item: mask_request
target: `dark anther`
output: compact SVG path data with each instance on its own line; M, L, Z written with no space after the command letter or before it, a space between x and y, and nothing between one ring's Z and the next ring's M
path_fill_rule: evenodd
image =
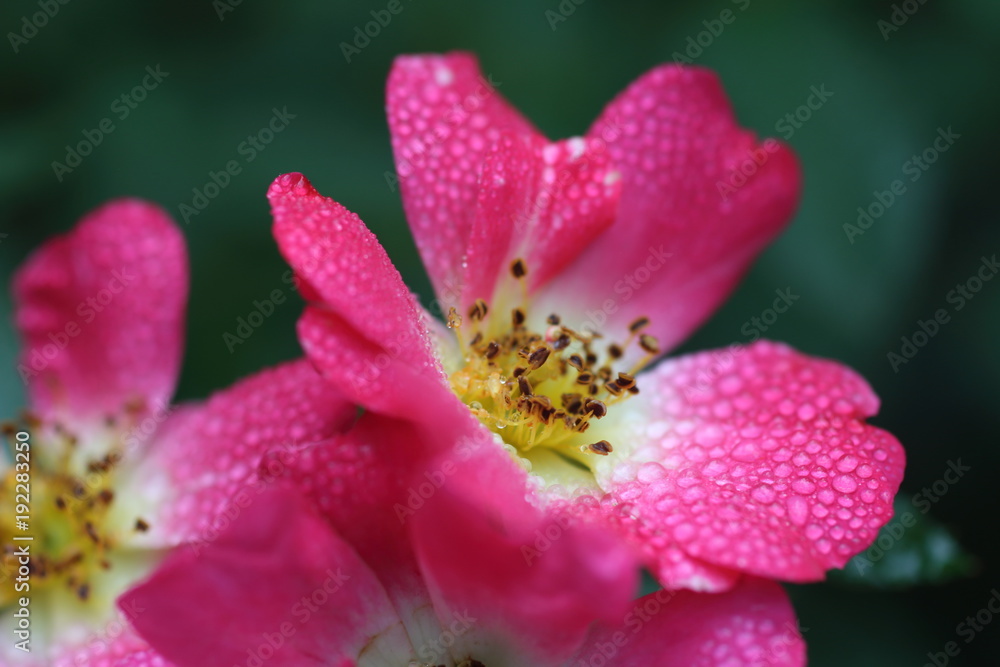
M649 325L649 319L646 317L641 317L633 321L629 326L629 330L631 333L635 333L639 331Z
M584 372L579 374L576 379L576 384L586 385L591 383L593 379L593 374Z
M484 319L488 312L488 307L485 301L481 299L477 299L469 311L469 318L474 321L480 321Z
M606 456L613 451L613 448L609 442L605 440L602 440L589 445L589 449L594 453Z
M547 317L547 322L551 325L556 326L560 324L561 320L558 315L553 313Z
M578 414L581 410L583 406L583 401L581 395L577 393L565 393L567 394L562 394L561 399L563 405L568 413L573 414Z
M550 348L543 346L530 353L528 360L530 366L533 371L544 365L550 355Z
M568 359L568 363L572 366L578 370L582 370L584 366L583 358L576 354L572 354Z
M623 393L624 389L614 381L610 381L605 384L604 387L607 391L613 395L617 396Z
M656 354L660 351L657 339L655 337L644 334L640 336L639 342L643 350L650 354Z
M479 344L483 340L483 336L481 332L477 332L473 338L470 343L470 347L474 347Z
M518 386L521 392L522 396L532 396L532 390L529 380L524 376L522 375L517 378Z
M569 335L563 332L553 343L553 347L557 350L562 350L569 346L571 339Z
M598 358L596 355L591 352L588 352L586 356L586 360L589 365L595 364L597 362Z
M520 279L526 275L527 271L524 261L521 259L516 259L511 265L511 273L516 279Z
M57 496L55 499L55 504L58 509L63 510L66 508L66 503L65 499L61 496Z
M618 376L616 383L624 389L629 389L635 385L635 377L628 373L620 372L619 371Z
M638 394L640 390L639 389L638 385L634 385L628 388L628 392L632 394Z
M519 308L512 309L512 323L515 328L521 327L524 323L525 319L525 314L523 310Z
M140 518L137 518L135 524L135 530L139 532L144 532L148 531L149 527L150 527L148 523L144 520Z
M488 345L485 353L485 357L489 360L491 360L497 356L500 352L500 348L499 344L495 341L491 341Z
M82 584L76 591L77 595L80 599L85 601L89 598L90 588L88 584Z
M528 370L524 367L518 366L513 369L512 374L514 378L519 378Z
M92 523L88 521L85 525L85 529L88 536L95 544L99 542L99 537Z
M611 344L608 349L609 356L613 359L620 359L623 355L623 351L621 347L616 344Z
M596 418L600 419L607 414L607 406L602 401L588 398L584 404L584 412L591 414Z

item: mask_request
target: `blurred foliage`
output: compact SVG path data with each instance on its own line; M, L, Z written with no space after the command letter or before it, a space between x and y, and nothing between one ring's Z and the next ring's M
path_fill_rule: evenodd
M831 573L830 580L857 586L898 589L921 584L944 584L961 577L970 576L977 568L976 559L967 553L944 526L917 508L901 495L895 502L895 517L881 529L879 536L871 547L853 558L843 569Z
M569 2L444 3L437 0L402 0L404 9L347 63L341 48L386 2L240 3L220 17L212 0L69 2L14 53L8 32L22 32L24 18L39 11L37 1L10 1L1 7L3 94L0 104L0 247L0 273L5 281L28 252L107 198L131 194L159 202L180 221L181 209L230 160L239 160L243 170L184 229L190 247L193 279L186 360L178 396L198 398L262 366L298 354L293 325L301 305L292 298L230 354L222 337L253 309L253 301L282 288L284 267L270 238L265 188L278 173L301 170L324 192L360 214L381 239L409 284L426 299L430 293L396 196L384 178L393 168L383 109L383 84L393 56L405 52L474 49L507 96L553 138L581 133L609 99L642 71L675 57L728 7L736 16L693 60L720 73L742 123L762 134L778 134L780 120L806 102L813 85L834 93L790 138L802 161L807 185L799 212L791 227L763 256L731 299L680 351L740 342L742 324L769 305L774 289L789 287L802 297L766 334L812 354L837 358L859 369L884 400L876 423L898 435L910 455L904 494L938 479L950 457L961 455L973 469L930 513L983 562L979 575L944 586L922 586L906 591L862 591L822 585L791 587L810 646L811 665L918 665L954 635L955 624L980 607L985 592L997 584L996 488L990 480L1000 461L998 444L1000 284L989 283L960 311L952 310L946 295L975 272L982 256L1000 252L996 168L1000 5L989 0L810 3L785 1ZM10 416L24 398L13 367L17 348L6 289L0 297L0 364L11 370L0 387L0 412ZM911 361L894 370L886 358L940 308L948 308L952 318ZM116 126L81 164L58 182L51 165L108 116ZM896 179L906 179L906 191L851 244L844 229ZM296 119L249 163L238 147L286 106ZM157 64L170 75L120 121L112 105ZM961 137L912 183L904 166L949 126ZM952 664L991 664L1000 650L1000 628L987 628ZM891 20L896 4L917 9L884 38L879 22ZM576 8L553 29L545 12ZM889 579L909 565L884 563Z

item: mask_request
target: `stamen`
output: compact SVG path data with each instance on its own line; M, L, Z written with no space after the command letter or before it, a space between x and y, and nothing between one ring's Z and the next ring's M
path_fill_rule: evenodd
M477 299L471 308L470 307L469 316L470 320L475 321L482 321L486 316L488 312L488 307L485 301L481 299Z
M447 327L451 329L456 329L461 327L462 323L462 318L458 313L456 307L451 307L448 314L447 321Z
M602 401L588 398L584 404L584 411L599 419L603 417L607 414L607 406Z
M530 353L528 360L530 366L532 370L536 370L545 364L550 355L551 351L549 347L543 346Z
M511 265L511 272L514 278L519 280L525 277L527 273L527 269L523 260L519 258L514 261Z
M511 273L521 284L524 300L510 308L510 324L507 330L493 318L488 329L476 330L470 344L466 346L457 330L459 345L465 349L465 366L451 375L451 385L476 417L510 444L523 452L542 446L560 449L572 459L580 453L606 455L614 449L605 441L584 445L578 438L597 420L606 417L610 407L638 391L633 368L626 373L613 368L616 360L624 357L629 342L638 339L643 348L658 349L655 338L637 333L649 324L648 317L635 321L628 340L624 345L612 341L601 353L595 350L596 341L602 338L600 332L578 332L563 324L563 318L554 312L545 317L543 330L532 330L528 324L526 286L527 267L519 258L511 264ZM467 316L472 323L484 322L491 310L485 300L477 299L469 309ZM448 317L449 327L460 329L462 317L452 308Z
M606 456L613 451L612 445L606 440L602 440L589 445L589 450L600 455Z
M634 321L629 325L629 329L630 333L636 333L644 328L649 325L650 321L647 317L640 317Z

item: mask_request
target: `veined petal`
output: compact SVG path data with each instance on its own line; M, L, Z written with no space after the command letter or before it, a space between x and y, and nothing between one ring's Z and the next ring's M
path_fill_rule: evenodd
M825 570L840 567L873 542L879 529L892 517L892 501L904 473L904 451L891 434L864 423L878 409L878 399L858 374L835 362L807 357L783 345L760 341L752 345L670 359L642 377L644 392L634 399L647 418L643 423L637 417L624 440L636 443L619 457L599 464L596 480L609 495L602 504L630 538L656 552L656 545L677 546L689 556L720 567L788 581L822 580ZM661 557L656 559L664 585L676 585L668 563Z
M801 667L805 665L805 648L792 607L780 586L770 581L748 578L727 593L709 594L686 591L661 591L637 599L619 626L597 626L586 641L584 647L568 665L593 664L598 655L609 659L607 664L623 667L658 665L666 667Z
M148 456L137 461L133 470L123 470L124 486L120 488L122 519L130 530L137 512L149 525L148 532L135 536L134 543L160 546L214 537L230 520L227 515L257 493L251 484L259 481L257 466L264 453L276 449L284 451L324 439L346 428L355 419L356 409L305 360L297 360L263 371L211 396L204 404L186 406L168 418ZM131 463L127 449L124 462Z
M615 304L604 330L619 338L633 320L646 315L653 322L647 332L657 337L664 352L684 338L713 311L735 285L758 253L789 221L799 197L802 176L790 148L772 139L759 144L752 133L739 128L717 76L709 70L664 64L641 77L611 102L586 135L589 140L602 141L621 176L621 192L616 221L539 297L543 309L565 301L568 294L587 294L591 300L588 309L598 308L609 299ZM753 168L751 177L739 172L749 164Z
M321 196L304 176L294 173L277 177L268 192L274 219L274 235L283 254L298 276L305 280L309 289L303 292L306 297L321 301L362 336L375 345L392 350L393 354L416 368L428 369L437 367L423 323L421 310L377 239L356 215L331 199Z
M26 343L18 369L28 385L32 408L46 418L59 419L75 427L102 421L106 416L117 414L127 405L140 408L166 403L174 391L183 345L184 312L188 289L188 266L184 239L168 215L161 208L143 201L126 199L110 202L87 215L71 232L51 240L33 254L14 276L15 321Z
M213 667L247 662L253 655L292 667L336 666L348 660L380 659L389 664L406 664L413 649L383 588L352 548L336 535L297 493L276 487L245 509L228 530L199 554L189 549L176 550L149 580L120 598L123 606L133 602L147 609L133 621L141 635L164 656L183 665Z
M482 166L488 153L504 132L531 144L541 139L541 135L495 90L501 83L481 74L476 57L467 53L452 53L443 55L411 55L398 57L394 62L387 84L387 113L405 212L425 265L440 298L451 305L457 305L457 300L447 301L446 295L456 295L461 291L462 263L468 248L478 197Z

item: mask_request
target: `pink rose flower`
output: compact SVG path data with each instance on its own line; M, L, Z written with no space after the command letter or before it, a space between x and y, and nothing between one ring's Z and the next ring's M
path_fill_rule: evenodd
M299 323L300 340L313 362L349 399L380 414L435 423L441 435L438 446L448 448L451 429L472 415L478 430L513 462L508 473L531 502L547 514L609 525L666 587L726 591L745 575L799 582L817 580L868 546L888 519L903 472L904 454L896 438L864 421L877 412L878 399L862 378L841 364L804 355L778 343L763 342L654 362L710 314L791 216L800 191L800 171L789 148L773 140L761 142L737 125L719 82L709 70L668 65L651 70L612 101L584 136L550 143L507 103L468 54L399 57L388 80L388 114L406 213L438 295L436 304L451 331L425 317L377 240L356 215L321 195L299 174L281 176L269 190L279 247L303 282L302 293L311 302ZM737 189L734 174L749 159L758 167Z
M500 449L474 446L427 459L436 436L430 423L384 416L368 411L349 432L282 457L288 486L277 487L251 504L226 532L200 552L177 550L147 582L129 591L120 603L149 609L135 623L145 640L180 666L260 665L353 667L400 666L494 667L667 664L796 667L804 664L804 647L787 597L776 582L749 577L724 594L663 591L632 601L636 585L634 555L612 533L594 526L568 524L538 512L509 474L510 457ZM415 469L432 487L408 522L401 522L395 508L414 489Z
M265 491L270 480L255 471L262 453L328 437L353 420L355 411L304 361L289 362L249 378L197 405L169 405L180 368L188 281L187 255L181 234L162 209L138 200L118 200L89 213L70 233L49 241L25 262L14 278L17 323L25 343L18 369L29 393L29 413L3 430L13 454L3 463L0 543L3 547L1 608L4 639L0 653L2 665L166 665L130 627L146 610L140 605L114 606L118 596L153 569L167 552L188 546L198 550L221 532L241 508L241 495Z

